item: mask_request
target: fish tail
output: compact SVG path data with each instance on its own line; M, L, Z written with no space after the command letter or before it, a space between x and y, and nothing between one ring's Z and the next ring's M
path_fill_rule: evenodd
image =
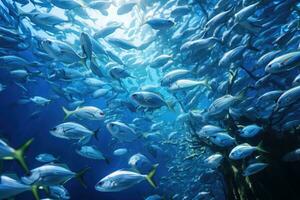
M86 167L77 172L75 176L81 185L85 188L87 188L87 186L84 180L84 176L90 169L90 167Z
M224 46L225 44L225 42L221 39L217 37L215 37L215 39L220 45Z
M212 90L212 88L208 81L208 79L205 79L203 85L205 86L210 90Z
M21 17L25 17L26 13L26 12L19 8L17 10L17 14L19 18L18 21L20 18Z
M19 162L22 167L26 172L27 173L29 173L29 170L26 163L24 158L24 154L25 152L33 141L34 139L32 138L30 139L19 148L15 151L14 156L15 159Z
M80 62L84 67L85 65L86 69L90 69L89 68L87 64L87 56L83 57L82 57Z
M152 167L154 168L149 172L150 173L146 175L146 179L152 187L156 188L157 186L153 179L154 176L156 172L156 170L158 166L158 164L156 164Z
M38 186L37 185L33 185L31 188L31 190L35 200L40 200L40 198L38 192Z
M247 87L243 88L237 95L237 98L240 100L242 100L245 96L249 88Z
M249 38L247 41L247 48L253 51L257 51L255 52L261 51L259 49L253 46L252 41L253 36L251 34Z
M63 106L62 109L64 111L65 117L64 115L64 120L65 120L70 116L72 112L68 110Z
M213 39L217 42L222 45L224 45L224 42L221 40L223 39L221 39L217 36L217 32L215 32L212 37L213 37Z
M265 153L270 153L264 149L263 149L262 145L263 147L263 141L261 141L256 148L257 148L258 151Z
M99 138L99 134L100 128L96 129L94 132L93 130L93 135L98 142Z
M110 164L110 160L109 159L105 157L104 159L106 163L106 164Z
M169 110L173 112L175 112L175 106L176 104L172 102L166 102L166 104Z

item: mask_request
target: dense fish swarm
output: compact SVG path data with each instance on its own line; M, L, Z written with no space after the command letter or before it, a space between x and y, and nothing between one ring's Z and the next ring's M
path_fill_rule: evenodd
M90 0L0 0L0 98L1 102L0 139L0 199L128 199L133 200L137 199L156 200L162 199L185 200L249 200L300 199L300 165L300 4L297 0ZM82 187L73 184L73 180L78 180Z

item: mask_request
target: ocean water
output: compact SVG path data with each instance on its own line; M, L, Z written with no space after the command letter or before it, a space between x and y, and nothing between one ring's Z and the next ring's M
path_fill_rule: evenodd
M250 200L299 199L300 162L300 50L300 3L296 0L273 1L269 0L202 0L140 0L134 1L112 0L97 1L53 0L1 0L0 9L0 199L29 199L122 200L203 200ZM62 167L75 173L69 179L53 171L43 171L44 166ZM30 139L34 140L23 154L28 171L18 161L17 149ZM91 159L90 154L80 155L77 151L84 146L92 147L103 154L99 158ZM68 191L69 197L53 195L49 189L53 186L62 186ZM38 161L37 156L44 153L52 154L57 160L46 162ZM88 167L81 183L75 174ZM120 148L127 148L127 154L116 156L114 151ZM154 169L154 188L148 178ZM3 177L9 177L16 181L8 184ZM67 119L63 108L73 112ZM132 158L139 153L136 164L132 164ZM23 191L17 187L17 183L27 188ZM99 89L105 90L104 94L98 95ZM64 126L63 131L59 132L58 126ZM120 169L125 175L116 174ZM105 115L99 117L100 110ZM38 195L34 196L36 186ZM77 123L69 126L68 122Z

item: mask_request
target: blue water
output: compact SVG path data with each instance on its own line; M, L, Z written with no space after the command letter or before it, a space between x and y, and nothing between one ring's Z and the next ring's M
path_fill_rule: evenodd
M109 108L108 98L92 98L91 93L94 88L88 88L83 79L67 82L60 80L47 80L46 75L50 75L51 69L68 66L61 63L56 65L55 61L45 62L34 57L33 53L35 46L19 52L11 48L13 54L32 62L38 60L42 65L38 68L45 77L36 76L22 84L27 91L18 86L8 70L0 65L0 83L8 86L0 94L0 138L16 149L31 138L35 139L25 154L25 160L30 170L36 168L44 164L34 158L41 153L50 153L58 158L58 163L66 164L73 172L77 172L89 166L88 172L84 175L85 189L75 178L68 181L64 186L70 194L72 200L140 200L157 193L167 200L176 194L180 196L174 199L193 200L202 199L196 196L209 191L212 200L223 200L245 194L248 200L256 199L261 200L268 195L272 200L290 195L295 200L299 197L298 187L300 178L299 167L299 157L295 156L291 162L284 162L284 156L299 147L299 127L284 132L281 127L294 120L299 120L299 95L294 97L298 100L285 107L282 111L270 110L276 114L264 118L269 107L257 105L258 98L267 92L280 89L283 93L296 86L292 82L299 73L299 66L294 66L279 73L268 72L263 66L256 66L257 60L272 50L281 50L280 55L299 50L299 20L300 6L294 0L290 0L293 9L282 11L283 17L274 22L275 30L271 41L261 44L255 42L269 40L260 35L260 31L249 35L253 42L235 29L225 42L229 43L234 36L242 37L230 45L222 42L214 44L200 52L192 48L184 51L179 49L187 42L213 35L209 31L202 34L207 20L203 11L207 10L209 18L233 7L235 13L253 1L244 1L238 5L236 1L228 1L223 10L215 11L214 7L217 1L178 1L179 5L189 4L192 12L186 16L173 19L174 23L170 29L157 31L147 25L145 29L140 28L146 24L137 11L125 16L118 16L114 5L107 17L91 11L90 15L104 24L113 19L124 24L128 29L132 28L145 31L130 37L141 44L155 37L152 47L144 50L125 50L106 41L108 47L120 58L127 56L124 67L132 76L121 80L127 91L112 90L112 93L128 103L134 103L131 94L150 84L159 84L154 90L166 100L161 108L155 110L145 109L138 103L133 104L137 110L133 113L123 105L116 119L92 121L72 118L64 121L63 107L73 110L70 106L71 102L56 94L51 87L52 81L65 88L74 81L74 87L82 92L80 99L85 100L84 106L94 106L107 112L107 118L114 114L115 108ZM109 174L120 169L129 169L128 161L131 156L138 153L144 154L154 164L159 164L154 180L160 186L154 189L146 180L127 189L119 192L100 192L95 189L96 183ZM94 131L99 130L98 138L92 138L88 144L96 146L109 161L88 159L77 154L78 145L75 141L58 138L50 134L49 130L67 120L79 123ZM120 142L110 134L105 125L110 121L120 121L133 127L133 119L146 116L152 119L150 124L164 121L158 129L159 137L147 138L143 134L155 132L145 124L146 129L137 133L142 135L132 142ZM208 80L209 87L204 84L177 93L170 91L170 86L161 86L160 81L164 75L174 69L187 69L191 71L190 78L199 81ZM223 148L212 142L212 136L202 137L198 134L206 124L222 127L235 140L230 147ZM267 150L257 151L247 158L237 161L230 160L228 154L236 146L246 142L254 146L261 144ZM239 103L233 104L216 115L209 116L209 106L216 100L229 94L241 98ZM228 66L219 66L219 60L229 51L237 47L246 45L248 42L259 49L254 50L247 46L239 59L233 59ZM252 13L254 24L262 29L272 19L260 15L272 6L281 5L284 1L268 2L260 7L260 11ZM272 41L282 36L291 22L296 19L298 20L294 35L295 43L275 46ZM4 161L0 173L15 173L19 177L24 177L24 171L16 160ZM155 58L164 54L172 54L172 65L166 69L154 69L149 67ZM250 177L245 178L242 174L248 165L256 162L264 162L268 164L267 168ZM251 138L242 138L239 134L244 127L252 124L259 125L262 129L261 134ZM224 160L218 169L204 164L204 159L216 153L221 153ZM83 55L79 40L81 32L64 38L61 34L63 42L70 42L78 54ZM32 102L20 103L20 99L28 99L35 96L45 97L52 100L49 105L40 106ZM111 68L104 68L109 61L117 63L115 59L106 55L96 56L100 68L108 72ZM92 74L87 76L107 81L109 86L119 86L119 82L107 73L103 78ZM178 39L170 39L180 29L192 28L195 26L200 28ZM233 12L230 20L215 35L222 39L224 33L236 22ZM254 87L258 80L269 74L273 80L260 87ZM155 157L149 148L150 145L157 145L163 149L162 155ZM18 195L15 199L26 200L34 199L31 190ZM233 80L232 87L227 89L229 72L237 70L237 78ZM121 156L113 156L113 151L119 148L128 148L128 154ZM118 38L129 38L130 33L121 29L114 35ZM36 30L30 25L33 35L50 38L45 32ZM188 107L189 99L197 94L201 94L195 105ZM53 8L51 14L66 17L62 9ZM41 198L48 198L46 191L40 189L39 194ZM93 27L81 27L80 31L89 31L94 33ZM262 102L268 105L278 106L278 98L272 102ZM171 132L177 132L174 140L167 139ZM22 7L27 12L33 8L32 4ZM6 55L5 49L0 45L0 56ZM229 194L238 188L242 190L241 194ZM238 109L237 113L230 114L229 107ZM147 14L151 16L151 1L147 1L149 9ZM161 1L159 5L163 10L167 1ZM271 120L279 119L278 123L269 125ZM131 63L137 58L142 64ZM86 26L96 26L89 20ZM9 16L13 26L16 20ZM26 19L24 25L28 25L30 20ZM186 114L181 120L177 116ZM248 92L242 92L246 87ZM144 10L140 6L137 10ZM175 104L175 111L171 106ZM133 52L133 56L127 55ZM295 60L300 58L296 55ZM37 39L37 43L42 41ZM203 69L199 70L203 64Z
M95 184L103 177L112 172L121 168L128 168L128 159L132 154L140 152L151 157L148 152L144 149L141 143L137 142L130 144L130 154L122 157L121 159L112 155L112 151L108 146L111 142L111 137L104 126L103 122L92 123L88 124L95 129L100 128L100 134L99 141L92 140L91 144L97 145L103 153L110 161L109 165L102 161L96 161L84 158L75 153L75 145L71 142L63 140L59 140L49 134L49 130L61 122L64 116L61 107L67 103L62 100L59 100L52 103L48 106L42 109L37 119L30 119L29 117L32 112L36 111L36 105L15 105L15 102L23 95L18 86L11 85L5 92L0 94L1 102L0 108L1 112L1 119L0 123L1 131L1 135L8 140L11 146L17 147L21 145L29 138L35 138L26 155L26 161L31 168L39 167L42 164L33 158L40 153L47 152L60 157L60 160L67 164L72 171L78 171L87 165L92 169L86 174L85 179L87 185L87 189L83 188L76 180L69 181L65 186L69 190L72 199L117 199L121 198L125 200L140 199L154 189L146 182L119 193L103 193L97 192L94 188ZM51 94L49 87L42 81L38 81L37 83L31 84L29 88L32 92L32 94L47 95ZM21 177L24 173L16 161L7 161L4 165L4 170L10 172L17 172ZM20 195L20 199L32 199L31 191ZM97 106L101 108L104 105L102 100L91 102L91 105ZM160 176L164 173L162 169L156 176Z

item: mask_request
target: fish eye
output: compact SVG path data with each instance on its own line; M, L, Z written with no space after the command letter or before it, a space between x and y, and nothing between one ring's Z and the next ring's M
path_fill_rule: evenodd
M55 127L50 130L52 131L56 131L58 129Z
M103 186L105 182L103 181L102 181L98 182L99 187L100 186Z

